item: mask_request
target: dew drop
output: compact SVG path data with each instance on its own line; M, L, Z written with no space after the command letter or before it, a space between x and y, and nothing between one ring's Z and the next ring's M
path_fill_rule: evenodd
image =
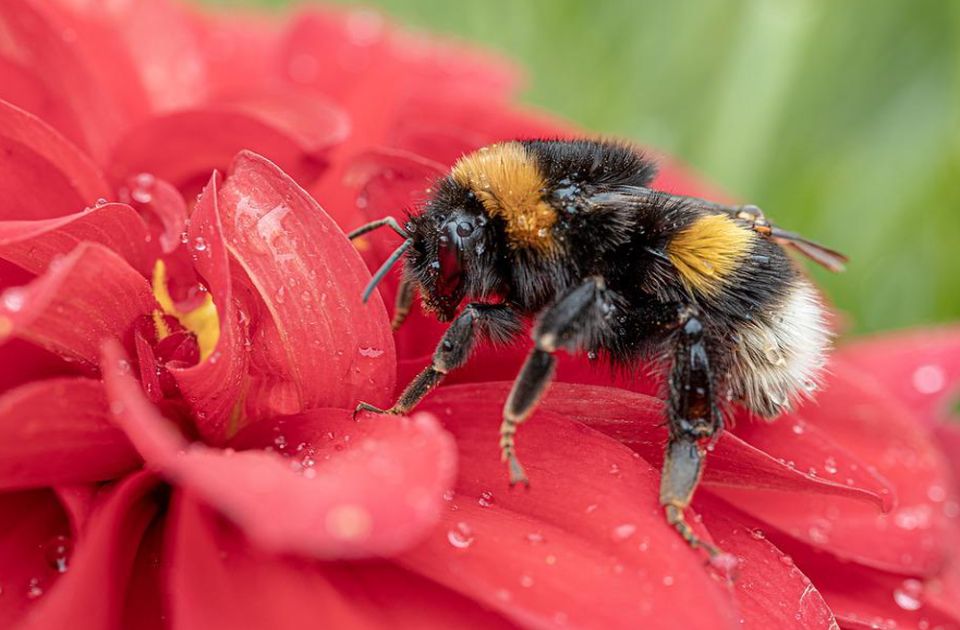
M941 486L937 485L932 485L927 490L927 497L933 502L939 503L944 501L946 498L946 493L945 489Z
M942 390L946 384L946 377L942 368L936 365L924 365L917 368L914 372L912 378L912 384L917 391L923 394L933 394Z
M455 497L455 491L451 489L447 489L449 490L444 491L442 495L442 499L446 502L452 502Z
M384 350L378 348L368 347L360 347L358 351L361 356L368 358L377 358L384 354Z
M150 203L153 199L153 189L156 183L156 177L149 173L141 173L133 178L133 185L130 191L130 195L134 201L145 204Z
M454 547L460 549L465 549L471 546L475 540L472 530L466 522L458 522L454 528L448 530L447 535L448 542Z
M590 504L585 508L585 512L588 514L593 513L597 508L598 510L598 505L596 504Z
M801 435L805 432L805 428L802 423L798 422L792 426L792 432L797 435Z
M624 523L613 528L612 533L613 539L616 541L622 541L628 539L635 533L637 529L636 525L629 523Z
M274 439L274 443L278 449L282 450L287 447L287 440L285 436L281 434Z
M920 609L923 605L922 599L923 589L923 584L919 580L913 579L906 579L894 590L893 597L896 604L904 610L913 611Z
M531 532L526 535L526 540L532 544L542 544L545 540L543 535L539 532Z
M195 240L193 247L195 251L205 251L207 248L207 243L203 237L198 236Z
M609 473L612 475L619 475L620 473L620 468L618 464L614 463L610 465L609 469Z
M108 203L109 203L107 199L102 197L101 197L96 200L95 205L95 206L99 208L104 206Z
M756 540L761 540L765 539L765 534L762 530L758 529L754 529L750 531L750 536Z
M786 566L790 567L794 566L794 561L792 557L788 555L782 555L780 558L780 562Z
M0 300L7 311L12 312L18 312L23 308L26 298L26 293L23 288L13 287L4 291Z
M534 581L532 577L528 575L522 575L520 578L520 585L525 588L530 588L534 585Z
M480 497L478 500L478 504L482 507L489 507L493 504L494 500L494 496L492 492L488 491L482 491Z
M72 550L72 542L69 537L62 535L58 535L52 539L46 544L44 552L45 558L48 565L59 573L64 573L68 570L69 560Z
M40 586L40 582L39 578L30 578L27 589L27 595L28 599L36 599L40 597L44 594L44 589Z
M588 351L587 354L588 359L592 361L597 359L598 357L598 353L594 351Z
M824 463L824 470L829 474L836 474L838 471L836 460L832 457L827 457Z
M671 586L674 584L674 580L673 576L667 575L662 578L662 583L666 586Z

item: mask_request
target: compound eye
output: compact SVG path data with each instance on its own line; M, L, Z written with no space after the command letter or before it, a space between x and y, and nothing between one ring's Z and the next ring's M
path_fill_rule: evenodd
M437 281L437 292L440 296L447 297L451 296L460 288L462 277L461 253L459 231L459 227L448 223L438 239L438 252L439 274Z

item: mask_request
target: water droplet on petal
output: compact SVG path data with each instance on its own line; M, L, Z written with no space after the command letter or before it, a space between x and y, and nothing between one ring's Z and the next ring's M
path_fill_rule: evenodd
M27 595L28 599L36 599L43 595L44 591L40 584L39 578L31 578L28 583L26 595Z
M622 541L627 539L635 533L637 529L636 525L630 523L626 523L614 527L612 534L615 541Z
M72 542L69 537L62 535L58 535L52 539L46 544L44 554L48 565L59 573L64 573L68 570L69 560L72 550Z
M105 206L108 202L108 200L102 197L101 197L96 200L95 205L97 208Z
M207 243L203 237L197 236L194 242L194 251L205 251L207 248Z
M533 578L528 575L522 575L520 578L520 583L522 587L526 588L530 588L533 586L534 582Z
M25 304L26 296L25 290L19 287L12 287L3 292L2 297L0 300L7 311L13 312L17 312L21 310Z
M920 609L923 605L922 599L923 589L923 584L919 580L913 579L907 579L902 582L900 586L894 590L893 597L896 604L904 610L913 611Z
M720 553L711 557L709 561L711 566L721 572L727 577L732 577L739 564L738 558L732 554L728 553Z
M761 540L765 539L765 533L759 529L755 529L750 531L751 537L757 540Z
M447 538L449 543L456 548L461 549L465 549L471 546L475 539L471 528L464 522L458 522L454 528L447 531Z
M442 495L442 499L447 502L452 502L455 497L455 491L451 489L447 489L449 490L444 491Z
M544 539L543 535L539 532L532 532L526 535L526 540L532 544L539 544L543 543L545 539Z
M838 471L836 460L832 457L828 457L824 463L824 469L827 473L832 474L836 474Z
M674 579L672 576L668 575L662 578L662 583L666 586L672 586L674 583Z
M368 347L359 347L359 354L364 357L369 358L377 358L384 354L384 350L378 348Z
M805 432L805 428L802 423L798 422L792 426L792 430L794 434L799 435L803 434Z
M924 365L917 368L914 372L912 378L912 384L917 391L923 394L933 394L942 390L946 384L946 377L942 367L935 365Z
M478 504L482 507L489 507L493 504L494 500L494 496L492 492L488 491L482 491L479 499L478 500Z

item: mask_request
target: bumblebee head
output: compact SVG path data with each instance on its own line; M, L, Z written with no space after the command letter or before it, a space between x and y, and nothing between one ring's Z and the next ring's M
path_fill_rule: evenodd
M352 239L380 226L389 226L406 239L374 275L362 296L366 302L376 286L395 264L405 257L405 274L419 289L424 309L434 313L442 321L451 321L465 296L485 297L496 293L503 284L498 255L498 240L502 228L484 212L483 206L472 189L446 177L438 183L433 196L420 213L411 215L402 227L392 218L376 221L357 229L349 235Z
M473 192L450 179L440 181L434 195L421 214L410 217L407 226L412 241L405 272L419 287L423 304L426 309L435 313L442 322L452 319L465 296L487 296L498 287L497 258L497 226L486 214Z

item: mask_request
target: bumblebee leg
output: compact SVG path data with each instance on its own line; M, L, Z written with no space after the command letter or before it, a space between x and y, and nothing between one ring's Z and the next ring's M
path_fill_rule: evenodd
M410 310L415 292L415 286L408 278L402 278L399 284L391 326L394 331L398 330L405 320Z
M670 394L668 408L669 441L667 445L661 480L660 501L665 510L666 519L692 547L703 547L711 556L719 553L716 548L698 538L684 518L684 511L689 505L702 473L705 460L705 443L717 437L722 430L722 418L714 400L714 384L707 351L707 342L701 322L693 315L685 315L682 320L682 326L676 333L673 364L669 380Z
M551 382L555 369L555 358L553 353L560 347L577 344L586 329L595 322L598 311L596 307L602 299L603 278L590 278L543 312L537 325L533 336L535 344L516 379L504 407L500 435L501 459L508 464L511 486L520 483L530 485L527 476L515 453L515 437L518 425L524 421L533 410Z
M497 339L508 338L516 333L520 326L519 319L511 308L505 305L469 304L445 332L435 351L431 364L418 374L404 390L391 408L383 410L362 402L358 405L355 412L368 411L401 415L408 413L433 389L440 383L448 372L461 366L467 361L481 333Z

